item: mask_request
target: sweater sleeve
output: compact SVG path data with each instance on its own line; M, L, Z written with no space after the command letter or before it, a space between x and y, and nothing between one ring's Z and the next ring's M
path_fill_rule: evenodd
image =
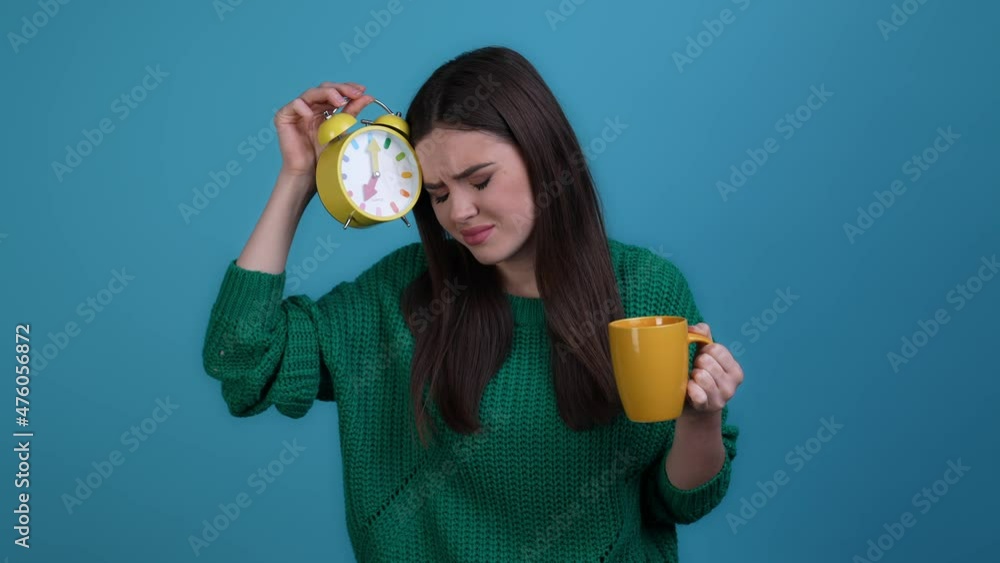
M722 410L722 440L726 453L723 467L709 481L693 489L686 490L678 489L671 484L665 470L665 462L673 440L674 422L670 421L669 437L662 456L643 474L643 505L656 522L671 524L685 524L694 522L706 515L720 503L728 489L732 466L732 461L736 454L736 440L739 432L735 426L727 424L728 406ZM644 278L648 280L645 288L656 309L671 315L686 317L690 326L704 321L685 277L673 263L644 250L638 260ZM696 345L691 345L689 365L693 365L697 349Z
M726 454L722 468L709 480L696 488L684 490L674 487L670 482L665 470L666 456L669 451L673 436L672 430L665 452L653 466L647 469L647 473L644 478L644 501L655 520L662 523L683 524L693 523L706 515L719 505L727 492L732 471L732 461L736 454L736 440L738 436L738 430L735 426L727 424L728 406L722 410L722 439Z
M222 395L232 416L247 417L261 413L273 405L282 414L296 419L304 416L316 400L335 401L343 378L352 373L357 359L379 345L380 323L385 307L398 306L398 292L418 261L416 245L409 245L385 257L353 281L341 282L317 301L301 294L282 299L286 276L244 269L232 261L227 266L216 301L211 311L203 347L203 365L207 374L221 382Z

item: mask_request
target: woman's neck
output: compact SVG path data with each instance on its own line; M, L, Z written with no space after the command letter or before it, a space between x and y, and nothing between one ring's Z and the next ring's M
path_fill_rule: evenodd
M519 297L536 298L540 297L535 269L535 257L533 245L526 244L521 249L507 260L496 264L501 277L505 292Z

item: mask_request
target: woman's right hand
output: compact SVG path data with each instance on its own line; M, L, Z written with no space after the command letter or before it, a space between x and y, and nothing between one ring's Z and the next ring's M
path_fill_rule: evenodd
M280 175L293 179L302 179L301 184L311 191L315 192L315 177L317 160L325 146L320 144L317 139L318 128L325 120L324 111L332 112L335 108L344 106L340 111L355 116L375 98L364 94L365 86L350 82L340 83L324 82L317 87L310 88L280 109L274 117L282 160Z

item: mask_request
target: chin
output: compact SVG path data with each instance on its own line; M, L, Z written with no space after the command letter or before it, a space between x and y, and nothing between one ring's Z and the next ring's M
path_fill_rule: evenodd
M489 248L489 244L474 246L463 245L480 264L491 266L503 261L508 255L493 248Z
M515 249L506 241L499 237L493 236L484 243L473 246L468 245L463 242L458 242L467 249L478 262L483 265L492 266L509 259L514 253Z

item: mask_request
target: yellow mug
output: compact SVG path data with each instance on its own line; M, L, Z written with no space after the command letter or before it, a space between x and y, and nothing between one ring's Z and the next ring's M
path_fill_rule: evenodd
M684 317L668 316L646 316L622 319L611 322L608 326L612 364L619 395L627 418L635 422L659 422L679 418L684 406L690 370L689 347L691 343L712 344L712 338L691 332Z

